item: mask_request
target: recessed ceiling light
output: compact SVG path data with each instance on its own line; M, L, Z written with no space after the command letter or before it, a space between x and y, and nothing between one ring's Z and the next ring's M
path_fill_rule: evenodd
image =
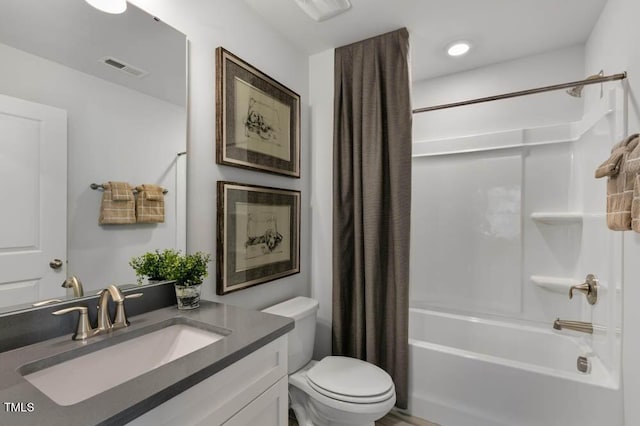
M127 3L126 0L84 0L89 4L100 11L112 14L119 14L125 12L127 7Z
M471 44L466 41L457 41L450 44L447 48L447 54L450 56L455 57L464 55L469 52L471 48Z

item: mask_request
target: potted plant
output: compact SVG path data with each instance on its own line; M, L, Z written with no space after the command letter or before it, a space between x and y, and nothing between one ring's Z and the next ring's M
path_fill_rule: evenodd
M167 270L167 278L171 280L175 280L175 288L178 305L178 309L194 309L199 307L201 285L205 277L208 277L208 264L210 261L210 255L202 252L195 252L197 253L183 255L179 254L168 262L166 266Z
M147 277L149 282L168 280L170 270L169 265L173 265L180 256L180 252L172 249L166 249L162 251L158 250L152 252L148 252L138 257L131 258L129 264L134 270L136 274L138 284L142 284L143 277Z

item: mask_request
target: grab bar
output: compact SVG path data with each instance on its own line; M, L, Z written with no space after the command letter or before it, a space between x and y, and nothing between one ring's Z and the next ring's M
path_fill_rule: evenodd
M579 321L563 320L556 318L553 324L553 329L559 330L566 329L586 333L593 334L593 324L588 322Z

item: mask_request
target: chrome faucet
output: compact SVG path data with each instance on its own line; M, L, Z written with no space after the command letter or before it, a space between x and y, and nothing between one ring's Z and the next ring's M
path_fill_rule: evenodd
M116 304L124 302L124 297L118 288L112 284L98 293L100 296L97 308L97 330L100 332L104 332L113 328L113 324L110 318L108 307L108 302L109 296Z
M84 292L82 284L80 280L75 276L68 277L62 284L63 289L64 288L69 288L73 289L73 296L75 297L79 297L84 296Z
M130 324L127 318L124 306L124 300L141 297L144 293L135 293L124 296L116 285L111 285L97 293L100 295L97 310L98 320L97 328L98 332L102 332L115 329L126 327ZM114 320L111 321L108 310L108 302L109 296L114 302L116 307Z
M125 299L142 297L143 293L136 293L124 296L121 292L115 285L111 285L97 293L100 297L98 302L97 311L97 327L93 329L88 317L88 310L86 306L77 306L59 310L52 313L54 315L62 315L70 312L79 311L80 313L76 333L72 336L73 340L82 340L120 328L126 327L130 324L127 319L124 304ZM115 317L112 323L108 308L108 301L110 297L116 305Z
M593 324L589 322L578 321L564 320L560 320L558 317L553 324L553 328L557 330L561 330L566 329L586 333L593 334Z

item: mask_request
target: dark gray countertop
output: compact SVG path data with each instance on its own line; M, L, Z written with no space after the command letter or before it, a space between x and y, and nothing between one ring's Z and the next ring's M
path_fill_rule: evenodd
M0 355L0 425L65 425L121 425L143 414L286 333L294 328L293 320L286 318L208 301L201 301L201 308L189 311L178 311L175 306L151 311L131 318L131 326L105 335L91 338L85 343L71 340L71 334L5 352ZM160 326L168 320L196 322L231 332L225 338L201 349L74 405L60 407L21 376L25 365L47 364L46 360L52 357L58 362L136 337ZM24 404L24 412L7 412L6 406L7 402ZM31 413L27 404L33 404Z

